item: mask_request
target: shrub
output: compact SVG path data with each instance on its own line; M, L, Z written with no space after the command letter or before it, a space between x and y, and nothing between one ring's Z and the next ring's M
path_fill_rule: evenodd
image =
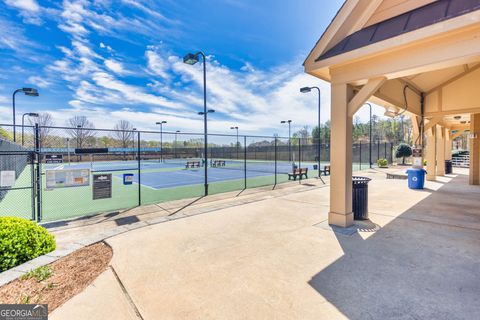
M387 159L378 159L377 162L378 167L386 167L388 166L388 162Z
M396 150L395 157L398 158L402 158L402 164L405 164L405 158L411 156L412 154L412 149L409 145L405 143L401 143L397 148Z
M49 234L46 229L38 225L34 222L20 218L12 217L0 217L0 272L11 268L42 255L52 251L56 248L56 244L54 236Z

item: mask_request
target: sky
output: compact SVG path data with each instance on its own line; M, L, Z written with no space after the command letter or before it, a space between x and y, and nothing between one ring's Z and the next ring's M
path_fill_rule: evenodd
M0 0L0 123L12 123L11 96L15 88L32 87L39 89L40 96L35 98L17 94L17 124L24 112L49 112L58 126L65 126L69 117L83 114L98 128L112 128L118 120L127 120L140 130L156 130L155 121L167 121L164 131L203 132L202 118L196 113L203 109L203 88L202 67L200 63L193 66L184 64L182 58L188 52L203 51L207 57L207 93L208 107L217 111L209 116L209 132L231 133L230 126L238 126L241 134L286 135L287 127L279 124L281 120L292 119L292 131L316 125L318 100L316 93L301 94L299 88L305 86L319 86L322 91L322 123L330 118L330 92L328 84L303 72L302 63L342 4L342 0L319 1L315 0L261 0L199 0L195 1L179 0L64 0ZM368 110L364 108L357 113L362 121L368 121ZM374 113L382 116L383 109L375 106Z

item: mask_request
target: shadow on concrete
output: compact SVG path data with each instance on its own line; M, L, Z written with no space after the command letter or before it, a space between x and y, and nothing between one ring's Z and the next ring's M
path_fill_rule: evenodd
M197 202L204 198L204 196L201 196L197 198L190 202L178 209L173 212L169 213L168 216L171 216L191 206Z
M368 230L374 229L375 233L366 235L357 231L362 231L362 222L355 224L353 232L338 232L334 229L335 235L344 252L342 257L312 277L309 284L349 319L480 319L480 186L468 186L468 177L458 176L381 228L372 223L366 225ZM371 220L386 218L372 215Z

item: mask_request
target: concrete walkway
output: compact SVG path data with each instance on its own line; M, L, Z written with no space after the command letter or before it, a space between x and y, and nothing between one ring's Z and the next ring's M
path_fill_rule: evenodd
M439 178L439 182L428 182L424 191L408 190L405 180L385 180L385 174L373 171L366 174L374 179L370 184L370 222L362 222L349 229L331 228L327 222L329 188L316 186L301 192L273 192L259 200L222 208L130 231L107 240L114 252L111 268L82 293L70 300L51 315L51 319L209 319L470 319L480 318L480 187L468 186L467 176L460 175ZM236 199L223 199L220 204L224 205Z

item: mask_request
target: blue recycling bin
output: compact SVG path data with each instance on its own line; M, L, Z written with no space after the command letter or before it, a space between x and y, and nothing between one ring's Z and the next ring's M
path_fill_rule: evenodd
M408 171L407 169L408 179L408 187L411 189L423 189L424 187L425 178L426 170L422 169L409 169Z

